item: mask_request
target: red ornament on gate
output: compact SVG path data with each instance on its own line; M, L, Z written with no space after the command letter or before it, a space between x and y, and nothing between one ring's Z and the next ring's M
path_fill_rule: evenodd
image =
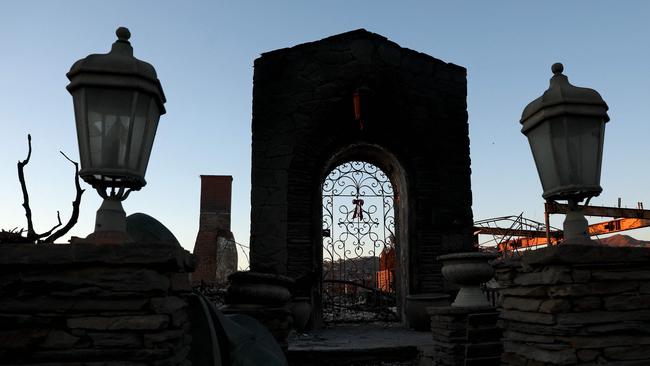
M352 202L355 206L352 219L364 220L363 219L363 211L362 207L364 203L364 199L353 199Z

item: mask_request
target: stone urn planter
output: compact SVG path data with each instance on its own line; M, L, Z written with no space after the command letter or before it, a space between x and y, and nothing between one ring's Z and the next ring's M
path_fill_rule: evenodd
M293 325L297 332L302 333L304 332L309 321L311 314L311 301L310 297L294 297L291 303L291 310L293 318Z
M450 300L450 295L441 293L425 293L423 294L414 294L406 296L406 308L405 310L407 323L408 327L418 331L429 331L431 328L431 321L430 316L427 312L427 307L440 307L449 306Z
M471 252L464 252L438 256L437 259L443 263L442 274L447 280L460 286L460 289L455 300L451 305L453 307L466 307L491 306L486 296L482 291L480 286L491 279L494 274L494 270L489 262L498 256L493 253Z
M270 305L280 306L288 304L291 297L289 288L293 286L294 280L289 277L281 275L248 271L243 271L234 273L229 276L230 284L227 290L227 303L232 304L247 304Z
M288 350L287 337L292 327L293 319L289 305L291 294L290 290L294 285L295 281L289 277L276 274L247 271L234 273L229 276L230 284L227 290L226 299L226 305L219 309L225 314L243 314L254 318L266 327L276 339L283 350Z

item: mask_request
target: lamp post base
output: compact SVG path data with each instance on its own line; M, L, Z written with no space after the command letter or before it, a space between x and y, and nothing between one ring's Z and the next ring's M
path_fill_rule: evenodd
M584 215L582 210L576 204L570 205L571 210L567 213L563 224L564 236L563 243L578 244L588 244L592 243L588 233L588 222Z
M96 214L95 232L102 231L111 231L126 232L126 215L120 199L105 198L102 203Z
M86 237L84 241L86 242L90 242L94 244L114 244L116 245L121 244L132 243L133 241L126 232L110 231L99 231L91 234Z
M96 214L95 232L85 238L97 244L119 244L128 243L133 241L128 235L126 229L126 214L122 206L121 200L109 197L104 199L102 204Z

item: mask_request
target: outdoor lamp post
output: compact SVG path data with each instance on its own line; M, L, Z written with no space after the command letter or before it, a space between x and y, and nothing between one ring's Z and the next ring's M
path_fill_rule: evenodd
M155 70L152 65L133 57L133 49L129 41L130 33L126 27L119 27L116 32L118 38L108 54L92 54L74 63L67 75L70 83L67 87L73 98L81 168L79 172L80 177L93 187L104 200L96 216L95 232L88 237L98 242L120 242L129 241L126 232L126 216L121 203L134 190L138 190L146 184L145 174L160 116L165 113L164 104L166 100Z
M609 119L607 113L608 107L598 92L592 89L573 86L563 74L563 64L557 63L552 66L553 76L550 80L550 87L543 95L532 102L524 109L521 120L522 132L528 139L543 188L543 197L547 200L567 200L570 210L564 222L564 239L569 242L583 242L589 239L587 231L588 224L578 204L586 198L585 206L591 197L598 196L601 192L600 180L605 124Z

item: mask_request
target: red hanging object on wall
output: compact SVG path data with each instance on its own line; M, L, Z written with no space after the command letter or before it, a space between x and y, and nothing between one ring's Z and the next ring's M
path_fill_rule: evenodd
M362 118L361 113L361 99L360 90L358 89L354 91L353 96L353 100L355 119L359 124L360 130L363 130L364 127Z

